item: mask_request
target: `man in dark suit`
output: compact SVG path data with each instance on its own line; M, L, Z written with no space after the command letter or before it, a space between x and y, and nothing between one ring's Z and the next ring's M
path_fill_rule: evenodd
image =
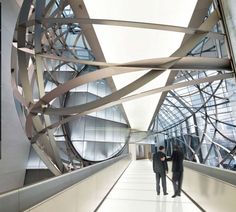
M163 191L164 195L167 195L166 180L166 174L168 171L168 167L165 152L164 154L165 150L164 146L160 146L158 152L154 153L153 158L153 171L155 172L156 176L156 187L157 195L160 195L160 179L161 177Z
M184 155L182 151L180 149L178 145L175 145L174 148L171 158L172 162L172 170L173 174L172 179L174 190L174 195L171 197L173 198L181 195L181 191L183 176L183 163Z

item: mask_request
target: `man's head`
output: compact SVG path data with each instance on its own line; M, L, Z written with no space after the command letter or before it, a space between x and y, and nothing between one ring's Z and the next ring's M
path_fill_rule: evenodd
M175 151L179 150L179 144L178 146L177 144L173 146L173 150L177 150Z
M160 146L159 149L162 153L163 152L165 151L165 147L164 146Z

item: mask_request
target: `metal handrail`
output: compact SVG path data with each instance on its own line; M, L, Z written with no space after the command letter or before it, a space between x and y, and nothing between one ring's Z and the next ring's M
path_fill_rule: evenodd
M0 211L8 212L17 211L23 211L33 206L62 191L83 180L109 166L121 160L130 160L130 154L127 154L96 164L77 170L58 176L36 183L25 187L8 192L0 195Z
M188 168L201 173L202 174L206 175L230 184L234 186L236 186L236 172L230 170L214 167L203 164L196 163L184 160L184 167Z

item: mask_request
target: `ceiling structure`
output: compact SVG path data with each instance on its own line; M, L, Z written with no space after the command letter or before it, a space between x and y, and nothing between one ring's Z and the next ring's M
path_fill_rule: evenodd
M229 58L190 56L191 51L195 48L206 38L224 41L225 37L223 31L214 30L220 19L219 13L215 10L209 11L212 1L198 0L183 0L179 1L163 0L151 0L147 3L141 4L134 0L124 1L109 0L93 1L89 0L45 1L36 1L28 0L23 3L17 27L17 42L19 69L13 78L14 92L15 97L25 109L26 118L24 124L26 133L39 156L55 175L62 173L64 164L57 149L57 141L55 131L63 132L67 150L72 148L72 153L76 155L75 145L84 149L94 141L89 139L80 141L73 145L72 137L79 139L67 125L88 116L84 123L89 120L96 125L96 120L105 119L108 108L119 109L124 116L118 120L113 119L109 121L122 123L124 128L128 127L135 131L148 131L152 125L168 91L204 83L208 83L233 77ZM190 80L175 81L177 75L180 70L196 73L211 69L213 74L204 75ZM109 148L109 157L105 149L108 141L99 139L102 154L98 157L105 159L110 157L122 149L128 137L125 133L126 137L121 145L113 152ZM107 83L112 92L100 92L99 86ZM80 99L86 93L87 97L85 101L72 101L72 95L76 96ZM100 126L96 126L99 130L94 133L101 135ZM112 132L115 134L120 127L118 127ZM99 121L103 126L107 122ZM82 156L78 154L79 159L83 160ZM95 121L90 118L97 116ZM80 86L88 85L86 89ZM97 88L91 89L91 85ZM93 144L94 150L97 145ZM89 125L88 130L92 131ZM102 81L106 78L106 83ZM96 135L93 139L97 139Z
M104 56L107 63L125 63L133 61L155 58L169 57L175 51L179 48L185 33L151 29L133 28L122 26L114 26L93 24L93 26ZM183 27L187 27L192 16L197 1L180 1L176 2L161 0L156 1L156 0L149 1L148 4L138 4L136 0L124 1L114 1L105 0L96 2L88 0L84 2L90 18L95 19L126 21L170 25ZM160 93L123 103L124 109L132 129L143 131L147 131L161 95ZM145 70L141 72L114 76L112 78L117 89L120 89L129 84L146 73L151 70ZM164 86L168 77L170 72L168 70L151 81L144 86L129 94L130 95L135 94L156 88ZM129 9L132 8L132 13Z

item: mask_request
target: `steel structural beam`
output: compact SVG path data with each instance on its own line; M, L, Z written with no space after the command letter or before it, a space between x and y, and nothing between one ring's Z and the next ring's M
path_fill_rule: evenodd
M184 40L181 46L181 47L184 46L188 47L188 51L190 51L204 38L206 34L196 34L192 35L189 35L185 36ZM211 30L213 27L220 19L218 15L217 11L212 12L209 17L202 23L200 25L198 28L200 30ZM150 128L155 116L156 116L167 94L168 93L162 93L158 104L149 127ZM173 83L176 75L176 73L170 73L170 74L167 80L166 85L169 85ZM210 5L212 1L201 1L198 6L200 7L206 3L207 11ZM193 21L192 19L190 24L196 25L195 21L194 19L196 19L197 21L197 23L202 20L199 20L199 15L195 13L194 16L194 17ZM174 54L170 55L174 57L177 53L177 55L181 53L178 49ZM186 51L185 53L187 54L188 52Z
M47 26L51 24L62 24L60 25L67 24L78 23L82 24L91 25L100 25L115 26L128 27L137 28L148 29L159 30L177 32L188 34L194 34L199 33L199 34L203 33L207 33L207 37L208 37L220 40L224 40L225 35L221 33L213 32L212 32L208 30L203 30L199 29L191 28L169 25L159 24L140 22L126 21L120 20L100 19L79 18L44 18L41 20L43 25ZM31 20L25 25L30 26L34 24L34 20Z
M27 67L28 61L27 53L22 51L18 48L18 53L19 69L21 70L19 73L19 77L21 82L25 100L26 100L27 104L33 104L33 95L31 89L31 84L29 80ZM56 159L55 159L47 136L43 135L41 138L41 142L45 144L47 148L43 149L39 143L32 143L32 145L34 149L45 164L50 170L53 174L58 175L62 174L61 173L61 172L56 165ZM27 0L23 2L22 8L19 15L18 30L17 36L18 40L18 47L21 48L25 48L26 42L26 24L25 24L28 20L29 13L31 8L32 0ZM34 123L35 128L39 131L44 128L44 127L39 117L33 117L35 118L31 120L32 127ZM37 1L39 5L39 10L43 9L43 4L41 4L45 2L41 1L41 3ZM37 16L41 13L40 11L36 11L37 15L35 16ZM40 29L36 27L38 31ZM41 33L38 35L41 36Z
M110 77L114 75L131 72L138 71L142 71L143 69L144 68L130 67L118 67L114 66L116 67L111 67L98 70L94 72L83 75L73 79L54 89L52 91L45 95L37 102L33 105L32 109L39 107L44 104L47 104L55 98L63 94L76 87L89 82L94 81L101 79ZM205 68L209 67L209 70L212 66L214 70L219 69L221 70L221 68L228 69L230 64L228 59L222 59L216 60L213 58L208 61L204 59L199 61L197 60L189 60L190 61L192 61L190 63L194 63L194 61L200 65L201 61L203 63L202 67L204 66ZM178 60L177 60L177 56L176 58L161 58L160 60L156 59L154 63L158 64L155 69L159 70L163 70L163 66L162 68L163 62L176 60L176 63L172 66L168 68L170 69L176 65L179 66L184 67L186 63L183 61L188 61L188 60L187 58L182 58ZM50 56L51 59L56 59L61 60L61 57L54 56ZM78 60L74 59L62 60L65 61L78 62ZM188 62L188 67L192 66L189 63ZM205 62L207 63L205 65L204 62ZM154 66L153 64L152 67Z
M230 60L226 58L222 58L190 57L175 57L159 58L137 61L121 64L114 63L110 63L95 61L82 60L70 58L48 54L39 54L38 56L42 57L43 58L61 61L65 62L72 63L96 66L109 67L114 67L133 68L152 69L162 70L163 68L160 66L165 63L170 62L173 60L177 60L175 64L168 69L175 70L180 70L178 69L185 70L231 70L231 67Z
M105 63L105 58L103 53L99 42L93 26L92 24L87 24L79 23L84 35L85 35L86 39L89 44L89 45L93 52L93 54L98 61L104 61ZM86 7L83 0L68 0L68 2L70 5L75 17L78 18L89 18L89 15ZM110 77L106 79L106 80L112 91L112 92L116 91L116 87L112 78L113 77ZM121 106L118 106L122 114L128 125L130 126L129 121L127 117L126 113L123 107L123 105L119 105Z
M92 112L97 109L99 110L107 108L108 107L104 105L111 105L113 106L125 102L146 96L166 91L170 91L176 89L184 87L198 84L211 82L219 80L232 78L234 77L233 73L228 73L224 74L220 74L213 76L198 79L179 83L150 90L136 94L128 96L126 96L126 94L131 92L129 91L135 89L136 85L139 83L140 79L129 85L115 92L108 96L102 98L98 100L81 105L64 108L38 108L31 111L35 113L39 112L43 112L44 114L59 115L71 115L79 113L83 113L86 112L86 114L91 113L87 111L93 110ZM147 77L152 77L152 72L147 72L151 74L145 75L148 76L144 78L145 81ZM105 108L102 107L105 106Z
M197 84L216 81L217 80L219 80L231 78L234 76L231 72L227 74L222 74L205 78L189 81L171 85L151 90L137 94L133 95L108 103L105 105L97 105L95 104L97 101L81 105L83 107L77 108L76 109L76 114L68 117L52 125L45 128L40 132L33 137L32 140L35 141L41 137L47 130L48 129L52 129L70 121L77 119L82 116L87 114L113 106L120 104L127 101L133 100L139 98L157 93L171 90ZM42 112L46 114L61 114L63 109L64 108L58 109L53 108L55 109L50 108L44 109L38 108L40 109L33 111L36 113L40 113ZM30 122L30 118L28 116L29 120L26 120ZM100 102L97 103L100 104Z
M199 42L202 38L206 36L206 34L193 34L188 40L184 42L179 49L174 52L171 56L174 57L183 57ZM212 28L216 23L219 19L219 18L216 12L213 12L204 23L200 25L199 29L202 30L207 30ZM30 131L29 126L26 121L26 128L28 133L26 134L30 135ZM178 60L176 60L176 61L165 67L167 69L175 64ZM138 83L140 87L147 83L148 81L144 82L146 83ZM153 74L153 79L158 75ZM148 75L144 75L146 76L140 77L143 78ZM114 94L113 96L115 96ZM126 94L127 96L127 93Z

